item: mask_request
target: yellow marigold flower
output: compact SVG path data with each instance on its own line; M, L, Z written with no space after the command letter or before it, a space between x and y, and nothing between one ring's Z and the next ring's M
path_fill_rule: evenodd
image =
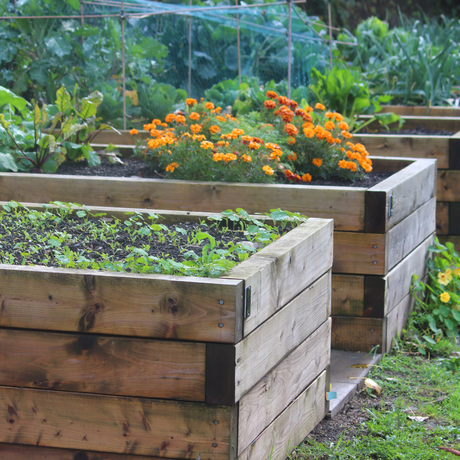
M170 172L174 172L175 169L179 167L178 163L174 162L170 164L166 167L166 171Z
M316 167L321 167L322 163L322 159L318 158L314 158L312 161L313 165L318 166Z
M329 121L325 123L325 128L328 130L333 130L335 127L334 123L331 121Z
M176 122L178 123L185 124L186 119L185 116L181 115L177 115L176 118Z
M271 99L274 99L278 97L278 94L276 92L272 91L267 91L266 96L267 97Z
M216 119L222 122L227 122L227 119L221 116L216 116Z
M297 160L297 156L296 153L292 152L291 153L287 155L287 159L292 161L296 161Z
M199 135L195 135L195 133L192 138L194 139L192 140L196 140L200 142L203 141L207 140L206 139L206 136L202 135L203 134Z
M287 141L289 145L294 145L296 143L296 139L293 137L288 137L288 140Z
M272 150L276 149L280 149L279 145L274 143L266 143L265 146L267 149Z
M341 133L343 137L350 139L354 136L353 135L347 131L343 130Z
M244 154L242 156L241 154L241 159L245 162L252 162L252 157L248 155Z
M227 163L229 163L231 161L235 161L237 159L237 155L232 153L228 153L223 156L223 160Z
M200 115L196 112L191 112L189 116L191 120L198 121L200 119Z
M192 98L187 98L185 102L187 106L192 106L196 104L197 104L197 100Z
M445 273L440 272L437 276L438 276L438 280L439 284L444 285L444 286L448 284L449 284L450 280L449 280L447 275Z
M449 293L445 292L443 292L440 296L440 300L444 303L445 303L449 302L450 298L450 297Z
M205 103L205 108L209 110L211 110L215 108L214 104L212 102L209 102Z
M165 122L167 123L170 123L176 120L176 115L172 113L168 114L165 118Z
M192 137L190 133L186 132L185 131L182 135L182 137L192 138L190 137Z
M200 147L204 149L212 149L214 148L214 144L211 142L207 141L203 141L202 143L201 141Z
M130 135L134 135L138 134L138 130L134 128L132 129L131 129L129 133Z
M345 122L341 121L338 125L339 129L347 131L349 130L349 125Z
M264 107L267 109L275 109L277 105L275 101L273 100L268 100L264 101Z
M318 102L315 106L315 110L316 109L324 111L325 110L325 106L323 104L319 103Z
M453 277L452 279L452 273L451 269L446 269L445 273L449 280L450 281L452 281Z
M273 175L274 173L274 171L270 166L266 165L262 167L262 169L265 173L267 175Z
M224 157L224 154L220 153L214 153L213 156L213 160L216 162L222 161Z
M452 271L452 272L455 276L459 276L460 278L460 268L457 268Z
M260 144L256 142L249 142L248 147L249 149L254 150L258 150L260 148Z
M212 134L216 134L221 131L220 127L216 125L211 125L213 126L210 126L209 130Z
M308 173L307 173L302 176L302 181L305 182L311 182L312 178L310 174Z
M202 126L198 124L194 124L190 126L190 130L193 131L191 132L196 134L200 132L201 132L202 128Z

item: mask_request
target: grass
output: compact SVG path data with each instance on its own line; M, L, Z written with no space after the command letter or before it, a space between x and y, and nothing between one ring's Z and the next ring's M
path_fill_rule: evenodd
M325 444L308 439L291 453L289 458L299 460L322 459L386 459L390 460L409 459L418 459L422 460L459 458L440 447L460 450L460 384L458 359L435 358L431 359L408 353L400 349L389 355L384 355L380 365L372 370L369 376L383 388L382 394L378 398L367 389L363 390L358 399L361 403L360 411L363 419L353 431L353 436L347 438L345 432L334 442ZM423 421L410 420L409 416L428 417Z

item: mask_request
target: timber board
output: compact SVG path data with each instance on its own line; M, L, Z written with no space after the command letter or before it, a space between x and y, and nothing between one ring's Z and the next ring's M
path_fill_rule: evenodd
M263 460L271 458L276 458L280 460L284 460L287 456L289 447L293 447L301 443L305 438L324 417L328 410L329 405L325 397L327 391L329 391L329 372L327 369L281 413L256 439L249 447L239 454L238 460Z
M439 238L440 243L445 245L446 242L451 242L454 246L455 251L459 253L460 253L460 235L440 235Z
M47 203L51 201L75 202L89 206L102 206L128 208L165 209L184 211L192 209L198 212L220 212L227 209L235 209L243 206L248 213L263 213L277 208L290 210L295 205L295 211L309 216L334 219L336 228L348 231L363 231L365 188L355 187L302 186L287 184L260 184L209 182L132 178L121 178L57 175L42 175L26 173L0 173L0 201Z
M402 117L405 121L401 129L416 129L421 126L426 129L433 130L451 131L453 133L460 131L460 117L456 116L429 116L431 115L423 116L405 115ZM385 129L378 121L374 121L366 127L370 130L380 130ZM388 125L388 129L398 129L399 121ZM361 115L359 119L366 120L374 117L372 115Z
M443 202L460 202L460 170L438 170L437 187L437 197L438 201Z
M416 106L394 105L383 105L380 113L385 113L392 112L399 115L403 116L412 116L423 117L427 116L446 117L460 117L460 107L440 106Z
M428 248L433 242L433 235L431 235L416 248L389 272L386 276L362 275L332 275L332 316L383 318L408 294L413 274L417 274L421 279L425 277L427 268L426 261Z
M238 422L238 451L240 452L250 445L265 428L330 364L331 354L330 349L331 319L329 318L271 371L266 374L250 391L243 396L239 402Z
M436 209L436 233L439 235L445 235L449 234L449 203L437 202Z
M460 170L460 130L449 139L449 169L454 170Z
M245 279L245 288L250 287L251 307L250 317L244 319L243 336L246 336L324 273L332 267L332 252L333 248L332 239L333 226L332 221L310 218L308 227L301 226L289 233L289 240L281 239L264 248L252 256L243 264L238 265L227 273L224 278Z
M386 339L386 326L385 319L379 318L347 317L332 316L331 348L352 351L361 351L368 352L378 346L377 352L381 353Z
M165 457L140 456L125 454L118 454L101 452L97 452L85 450L74 450L21 445L17 444L10 444L0 443L0 459L3 460L160 460Z
M0 326L5 327L59 331L134 336L141 337L234 343L241 338L242 320L243 280L237 280L106 272L90 270L29 266L0 265Z
M411 214L391 229L385 234L342 232L334 232L334 252L333 273L373 275L385 275L398 263L432 233L435 231L435 211L436 199L432 198Z
M182 342L106 336L65 334L22 330L0 329L0 385L68 391L191 401L205 402L205 387L206 343Z
M405 157L431 159L437 160L437 167L441 169L449 169L449 137L443 136L412 136L408 135L364 134L353 134L353 143L363 143L371 156L400 157Z
M236 458L237 415L235 406L210 406L198 403L143 399L61 392L50 390L23 389L0 386L0 442L92 451L110 452L124 454L174 458L196 458L200 455L205 459L227 460Z
M373 187L366 191L365 226L366 233L386 233L405 218L436 195L436 162L433 160L421 159L409 165Z

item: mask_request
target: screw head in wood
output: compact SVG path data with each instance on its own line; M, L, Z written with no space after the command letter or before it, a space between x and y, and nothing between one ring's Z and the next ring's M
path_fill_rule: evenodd
M218 302L221 306L222 304L223 306L224 302L223 300L219 300Z
M213 447L217 447L217 443L213 443L212 446Z
M224 326L224 324L222 323L218 323L218 327L221 328L225 327Z

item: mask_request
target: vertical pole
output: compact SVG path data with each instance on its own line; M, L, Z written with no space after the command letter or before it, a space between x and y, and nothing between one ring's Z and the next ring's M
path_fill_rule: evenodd
M288 2L288 10L289 14L288 19L288 64L287 75L287 97L290 98L291 96L291 70L292 48L291 50L292 42L292 2L291 0L287 0Z
M192 61L192 16L189 16L189 32L188 36L189 44L188 67L188 97L191 97L191 91L192 69L191 65ZM192 6L192 0L188 3Z
M237 39L237 43L238 63L238 79L240 85L241 83L241 57L240 42L239 21L239 15L237 11L236 15L236 19ZM238 6L238 0L235 0L235 5Z
M83 29L84 25L84 7L82 2L80 6L81 18L81 26ZM84 37L82 33L81 42L83 46L84 41Z
M331 10L331 6L329 2L328 4L328 9L329 25L328 30L329 28L329 33L330 41L329 39L330 57L330 67L332 71L333 63L332 43L332 27Z
M123 129L126 130L126 89L125 66L125 22L124 7L124 3L125 2L121 1L121 5L122 35L122 85L123 107Z

